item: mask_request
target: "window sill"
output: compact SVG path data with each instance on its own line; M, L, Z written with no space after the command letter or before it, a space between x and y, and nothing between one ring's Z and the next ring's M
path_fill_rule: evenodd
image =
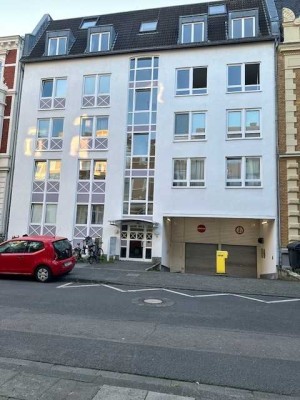
M199 189L206 189L206 186L173 186L170 188L175 189L194 189L192 190Z
M254 137L250 138L252 137L246 138L247 137L233 138L225 138L226 141L233 141L240 140L238 141L245 140L261 140L264 138L261 136L259 137Z
M102 106L81 106L81 109L87 109L92 108L90 109L99 108L109 108L112 106L110 105L106 105Z
M204 93L200 94L175 94L175 97L179 97L179 98L183 97L187 97L202 96L206 96L210 93Z
M206 138L204 139L189 139L177 140L173 139L173 143L183 143L181 142L187 143L202 142L207 142L208 139Z
M252 93L260 93L262 92L261 88L260 90L245 90L232 92L226 91L226 94L237 94Z
M263 186L225 186L225 189L235 189L233 190L240 189L263 189Z

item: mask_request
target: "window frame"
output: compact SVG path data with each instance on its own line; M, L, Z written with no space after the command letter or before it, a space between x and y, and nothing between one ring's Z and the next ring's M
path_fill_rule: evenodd
M111 36L111 32L107 31L102 31L104 32L94 32L90 34L89 45L89 52L92 53L109 51L110 49ZM93 37L95 37L98 36L98 49L96 50L92 50L93 41ZM107 48L103 49L102 46L102 37L108 35L107 44L108 44Z
M205 34L205 25L204 21L199 21L197 22L188 22L182 23L181 28L182 30L181 35L182 39L181 42L182 44L195 43L199 43L204 42ZM184 28L189 25L191 26L191 34L190 41L184 41ZM201 25L202 29L201 30L201 40L195 40L195 25Z
M175 91L175 96L186 96L203 95L207 95L208 93L208 67L206 66L198 66L196 67L189 67L177 68L175 72L176 73L175 86L176 84ZM198 70L196 69L206 70L206 87L200 88L195 88L193 87L194 81L194 70ZM188 84L189 84L188 88L178 88L178 73L181 71L188 71L189 76L188 77Z
M230 109L226 110L226 139L229 140L234 140L245 139L250 140L261 139L262 137L262 116L261 109L259 108L246 108L244 109ZM247 131L247 112L252 112L254 111L259 113L258 123L259 122L258 128L260 128L256 131L258 132L258 136L254 136L250 134L254 131ZM235 133L230 133L229 129L229 113L239 112L240 114L241 126L241 130Z
M248 92L257 92L262 90L261 87L261 62L248 62L246 63L227 64L227 94L237 93ZM260 67L258 69L259 83L257 84L246 85L246 66L249 65L256 65ZM240 67L240 81L241 81L240 85L229 85L229 68L232 67Z
M56 37L49 37L48 40L48 50L47 55L49 56L66 55L67 53L68 36L58 36ZM50 54L51 47L51 43L52 41L56 41L55 52L54 54ZM63 52L59 52L60 47L60 43L63 39L64 41L64 46Z
M81 107L84 108L102 108L110 106L111 78L111 73L104 73L102 74L94 74L84 75L83 78L82 88ZM88 78L94 78L95 78L94 88L94 92L91 94L86 94L85 91L86 87L85 83ZM100 87L101 77L109 78L109 92L101 92ZM101 97L106 100L101 101L104 104L98 103ZM84 101L86 101L87 105L84 104Z
M38 151L61 151L62 149L62 145L64 134L64 117L51 117L47 118L38 118L37 120L36 137L36 143L35 150ZM60 136L53 136L53 134L54 122L58 120L62 120L62 131ZM39 137L40 127L40 122L42 121L47 121L49 122L47 136L43 136ZM54 142L53 149L52 146L52 142Z
M185 45L195 43L201 43L207 41L207 15L205 14L199 14L201 15L197 15L183 16L179 18L179 34L178 43L181 44ZM195 41L194 38L194 24L198 24L199 23L203 24L202 35L201 41ZM187 25L188 24L192 24L191 35L191 41L183 41L184 37L183 36L183 25Z
M188 158L184 157L181 157L177 158L173 158L172 163L173 163L172 174L172 188L181 189L186 189L190 188L195 189L201 189L206 187L205 178L206 171L205 166L206 161L205 157L192 157ZM201 161L203 164L203 177L199 179L192 179L192 161ZM186 174L185 179L175 179L175 165L176 161L185 161L185 172L186 170L185 176ZM198 185L191 185L194 183L198 183Z
M141 33L156 32L157 30L158 20L148 20L150 21L145 21L141 22L139 32ZM144 29L145 25L146 26L148 25L146 24L150 25L150 29L149 27L148 29L146 28ZM151 27L152 26L154 27L151 28ZM152 25L149 24L154 24Z
M207 124L207 112L205 111L180 111L174 113L174 141L176 142L189 141L202 141L206 140ZM187 133L185 134L176 134L176 117L179 115L188 115L188 126ZM194 133L193 130L193 116L198 114L203 115L204 115L204 132L199 134Z
M53 78L42 78L41 81L40 97L39 102L39 110L54 109L65 109L66 104L67 90L67 78L65 77L57 77ZM52 91L51 96L43 96L44 82L48 82L46 81L52 81ZM58 84L59 81L64 81L65 83L65 90L64 97L57 96L57 92ZM42 106L42 102L46 103L46 107Z
M254 9L250 10L247 10L230 12L229 15L228 19L229 31L229 38L233 40L238 39L243 39L257 37L259 34L259 14L258 9ZM244 34L245 20L249 18L253 18L253 36L244 36ZM242 20L242 34L241 36L233 37L233 21L235 20Z
M262 156L231 156L226 158L226 176L225 187L232 189L255 189L259 188L259 189L263 187L262 176ZM247 179L247 160L251 159L259 160L259 179ZM228 178L228 160L240 160L240 178L236 178L232 179ZM230 185L231 182L234 185ZM253 184L248 184L252 182ZM258 183L257 185L254 183Z

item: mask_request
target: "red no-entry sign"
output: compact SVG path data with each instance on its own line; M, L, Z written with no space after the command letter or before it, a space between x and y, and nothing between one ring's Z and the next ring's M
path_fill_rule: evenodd
M206 230L206 226L204 225L198 225L197 227L197 231L200 233L204 233Z

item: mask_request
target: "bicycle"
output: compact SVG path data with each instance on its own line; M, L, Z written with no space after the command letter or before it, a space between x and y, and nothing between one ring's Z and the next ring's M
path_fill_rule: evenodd
M98 262L100 263L102 259L103 255L103 249L100 247L95 246L95 244L91 245L93 246L89 246L88 251L89 256L88 257L88 262L91 264L95 263L94 262L98 263Z
M86 249L84 245L82 249L80 246L80 243L77 243L77 245L73 250L73 255L75 258L76 262L85 262L86 260L86 256L85 258L82 256L86 254L85 249Z

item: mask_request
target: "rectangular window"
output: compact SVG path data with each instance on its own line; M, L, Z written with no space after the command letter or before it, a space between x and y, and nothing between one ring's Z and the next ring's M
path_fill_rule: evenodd
M206 112L187 112L185 113L175 113L175 129L174 140L201 140L205 139L206 125Z
M103 220L104 206L103 204L92 204L91 207L91 224L94 225L101 225L103 224Z
M149 32L156 31L157 27L157 20L154 21L142 22L140 26L140 32Z
M204 174L204 158L189 158L187 159L173 159L173 187L205 187Z
M51 180L58 180L60 179L61 165L61 160L49 160L49 164L48 179Z
M50 224L52 225L56 223L57 205L58 204L46 204L45 219L45 224Z
M36 150L40 151L47 150L62 150L62 145L64 118L48 118L46 119L39 119L37 126L37 133Z
M66 54L67 50L67 37L58 37L54 38L49 38L48 43L48 56L61 55Z
M204 22L192 22L190 23L186 23L182 24L182 43L204 42L204 29L205 27Z
M247 109L243 110L227 110L227 139L248 138L257 138L261 137L260 116L260 110L256 109Z
M79 204L77 205L76 214L76 224L81 225L83 225L87 224L88 218L88 205L83 205Z
M260 90L260 63L248 63L246 64L227 65L227 92L256 91Z
M254 37L256 36L255 31L255 17L244 17L242 18L236 18L231 20L232 27L231 25L232 40L233 39L249 37Z
M101 160L80 160L79 163L79 172L78 179L81 180L105 180L106 176L107 161Z
M262 187L261 176L261 157L231 157L226 159L227 170L226 181L226 187Z
M83 87L83 92L82 107L105 107L109 106L110 102L110 75L106 74L100 75L94 75L84 76Z
M93 117L83 117L81 120L81 124L80 135L81 133L80 142L80 149L101 150L107 150L108 146L108 139L107 141L108 133L108 116L95 116Z
M42 218L43 204L41 204L33 203L31 206L31 223L36 224L41 224L42 222Z
M40 102L40 109L49 109L53 108L56 109L60 109L65 108L66 100L67 79L63 78L55 78L53 79L43 79L42 84Z
M151 98L151 90L149 89L139 89L135 91L135 111L148 111L150 110Z
M207 94L207 67L194 67L196 68L180 69L176 70L176 95L184 95Z
M90 36L90 52L108 51L110 47L110 32L102 32L100 33L92 33Z

